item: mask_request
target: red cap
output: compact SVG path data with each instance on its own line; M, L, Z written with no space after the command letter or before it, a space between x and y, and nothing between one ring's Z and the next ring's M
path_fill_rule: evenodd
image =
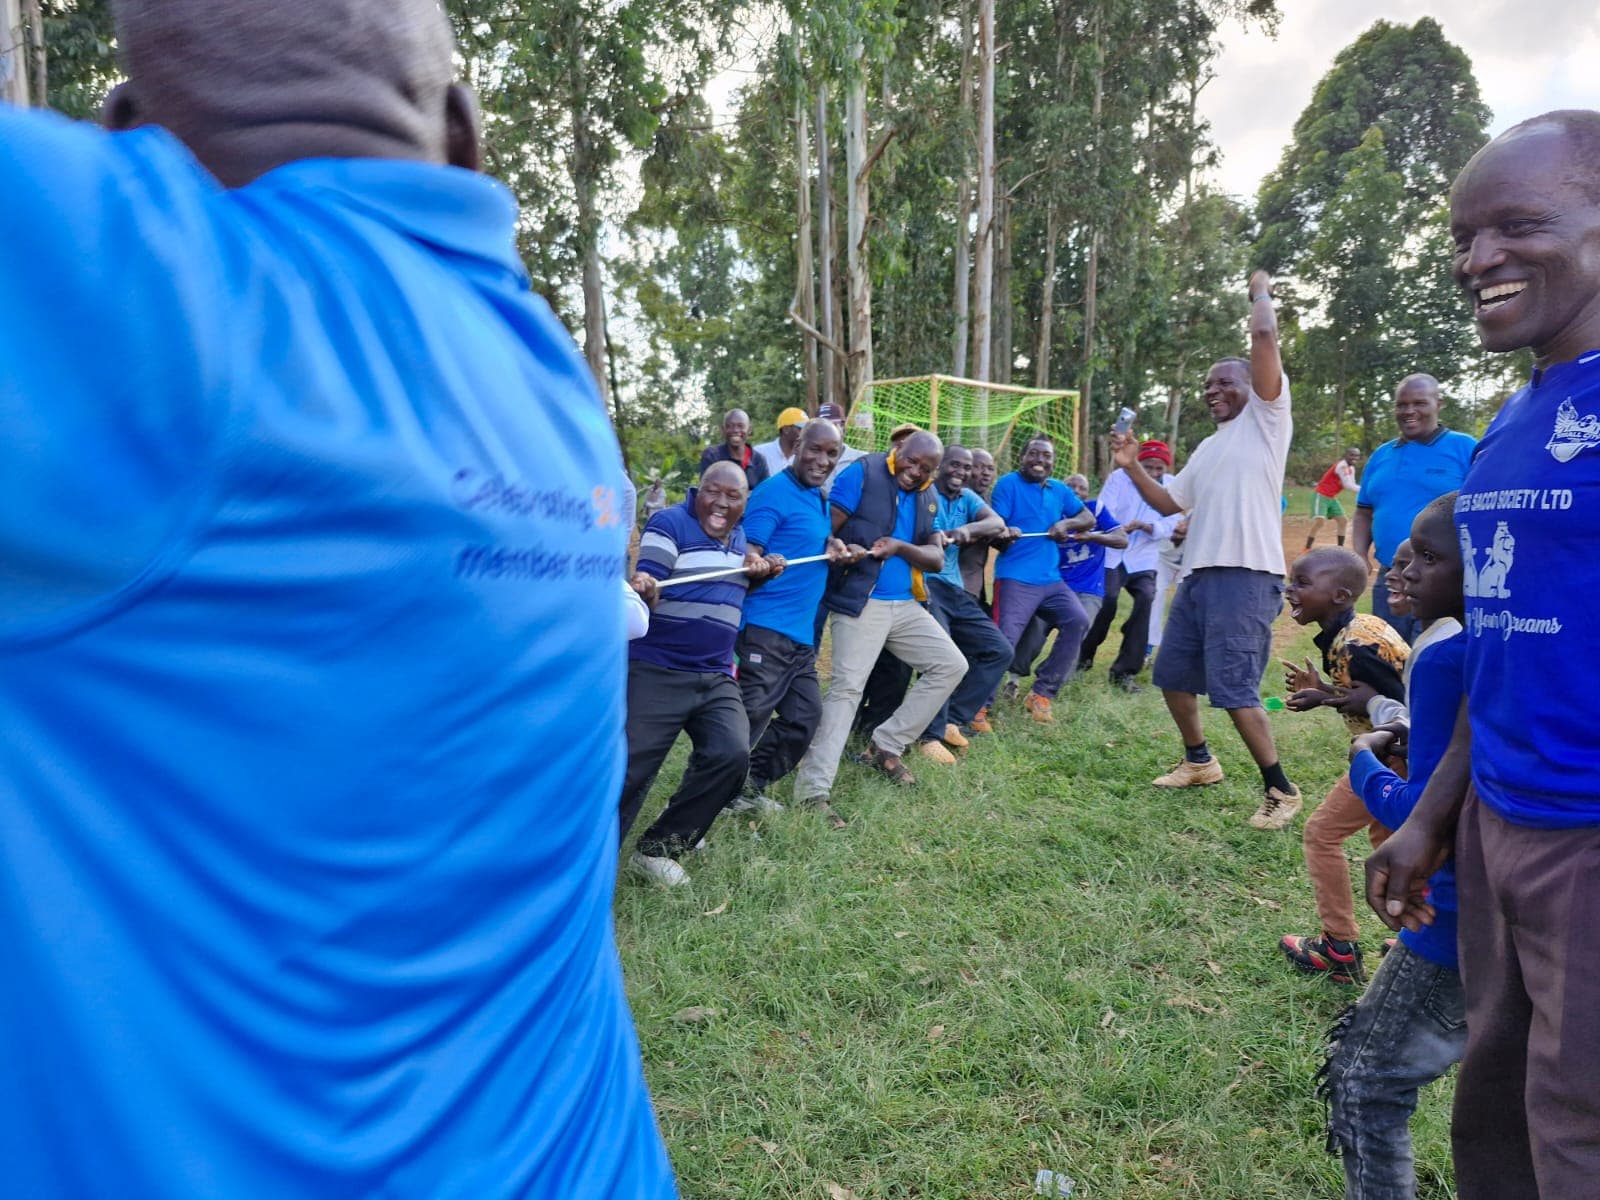
M1158 440L1147 440L1140 445L1137 457L1139 461L1154 459L1161 461L1168 467L1173 466L1173 459L1171 451L1165 443Z

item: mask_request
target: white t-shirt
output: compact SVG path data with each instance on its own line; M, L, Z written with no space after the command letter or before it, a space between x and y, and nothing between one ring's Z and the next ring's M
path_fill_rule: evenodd
M781 448L781 439L774 439L771 441L755 445L753 450L762 456L769 468L769 476L775 476L786 468L792 460L792 455L786 457Z
M1283 576L1285 569L1282 541L1282 492L1286 462L1293 430L1288 379L1281 378L1279 398L1267 403L1252 390L1245 406L1235 418L1222 424L1194 450L1184 468L1166 481L1168 494L1190 514L1182 574L1209 567L1240 567Z

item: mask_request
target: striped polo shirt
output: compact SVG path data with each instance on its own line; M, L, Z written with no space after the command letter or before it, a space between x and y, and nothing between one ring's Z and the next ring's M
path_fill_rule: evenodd
M629 659L689 673L733 673L733 651L749 581L744 573L673 587L661 592L646 635L629 643ZM651 517L641 538L637 569L662 581L743 565L747 541L742 526L735 527L725 545L703 531L694 513L695 490L691 489L686 500Z

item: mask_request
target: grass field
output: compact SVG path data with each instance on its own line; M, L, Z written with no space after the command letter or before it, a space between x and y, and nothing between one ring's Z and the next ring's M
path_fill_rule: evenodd
M1208 718L1208 731L1229 775L1218 787L1170 793L1147 783L1178 756L1176 740L1157 692L1129 696L1109 689L1103 668L1066 688L1056 725L1035 726L1017 706L1002 706L998 728L953 769L909 759L923 783L904 791L848 762L842 768L834 802L852 825L837 833L809 813L720 818L706 851L686 859L693 887L663 892L623 876L617 898L618 935L650 1084L685 1198L1004 1198L1031 1196L1040 1169L1072 1176L1077 1197L1313 1198L1341 1195L1338 1161L1323 1152L1323 1107L1311 1092L1324 1032L1354 993L1289 971L1275 945L1281 933L1316 931L1296 823L1281 833L1256 833L1245 822L1259 800L1259 777L1221 713ZM1332 712L1272 716L1288 772L1314 802L1344 769L1346 737ZM1450 1197L1447 1139L1448 1083L1430 1091L1415 1124L1422 1196ZM1284 652L1311 654L1310 632L1286 625ZM653 798L659 804L681 772L681 746ZM1384 931L1362 904L1372 962ZM1271 671L1264 692L1281 695L1281 672Z

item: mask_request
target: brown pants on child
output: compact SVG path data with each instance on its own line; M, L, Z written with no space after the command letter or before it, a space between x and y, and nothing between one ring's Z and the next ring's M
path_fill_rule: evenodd
M1372 817L1359 796L1353 790L1347 773L1330 790L1323 801L1305 822L1303 833L1304 858L1323 932L1339 941L1356 941L1360 934L1354 907L1354 894L1343 842L1364 828L1374 850L1393 832Z

